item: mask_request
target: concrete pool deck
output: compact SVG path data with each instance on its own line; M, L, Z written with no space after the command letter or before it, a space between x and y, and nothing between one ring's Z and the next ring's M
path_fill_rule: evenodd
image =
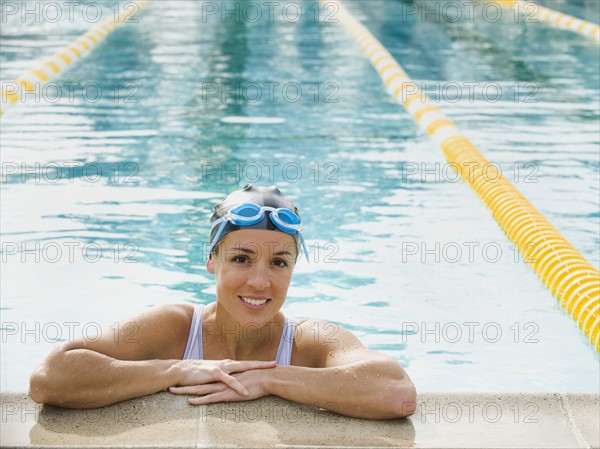
M310 406L297 404L272 396L249 402L225 403L195 407L188 405L185 397L164 392L97 409L75 410L35 404L25 393L3 392L1 396L2 417L0 439L1 447L175 447L190 448L235 447L275 448L288 447L337 447L506 448L600 448L600 395L592 394L446 393L419 393L416 413L409 418L385 421L376 421L348 418Z

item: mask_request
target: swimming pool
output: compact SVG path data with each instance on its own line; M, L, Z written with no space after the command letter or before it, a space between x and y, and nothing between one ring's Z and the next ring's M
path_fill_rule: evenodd
M213 204L245 181L278 185L299 204L313 263L298 264L285 309L288 315L328 318L353 330L366 345L396 357L406 367L420 391L598 391L598 354L516 251L479 199L451 172L441 152L384 89L376 72L344 30L313 2L290 2L261 16L235 15L235 2L179 2L166 8L154 1L132 22L112 33L105 44L59 79L45 97L11 109L1 120L2 196L2 389L26 389L29 373L57 341L94 333L146 307L169 302L211 302L215 291L204 265L208 218ZM423 4L389 0L346 2L348 8L375 34L414 79L518 188L595 267L599 267L599 78L598 45L576 34L518 20L506 13L498 20L454 20L450 8L423 14ZM2 28L0 79L8 82L91 27L83 2L57 23L10 16ZM546 2L547 6L599 23L596 1ZM96 3L106 18L111 3Z

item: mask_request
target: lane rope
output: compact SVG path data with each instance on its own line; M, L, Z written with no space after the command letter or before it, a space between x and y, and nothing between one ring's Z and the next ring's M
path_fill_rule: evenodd
M417 86L380 42L337 0L320 0L325 5L337 4L338 10L335 16L360 46L375 67L390 93L401 103L419 125L441 148L451 165L482 199L507 235L515 244L524 258L563 307L571 316L596 349L600 353L600 274L501 173L483 155L458 128Z
M109 34L121 25L126 24L129 18L140 11L150 0L139 0L126 3L129 5L136 5L133 10L127 7L127 11L120 11L118 15L99 24L80 36L62 49L20 77L13 83L6 84L0 92L0 115L4 114L6 110L15 105L26 102L27 94L39 92L46 84L68 68L91 53L96 47L100 45Z
M512 9L516 8L522 14L531 14L531 19L535 19L541 22L547 23L558 28L572 31L591 38L600 44L600 26L595 24L545 7L529 1L513 0L490 0L496 3L507 8Z

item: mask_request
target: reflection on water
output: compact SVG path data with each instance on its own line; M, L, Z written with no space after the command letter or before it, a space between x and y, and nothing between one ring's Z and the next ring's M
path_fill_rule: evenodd
M117 30L87 60L68 71L55 85L73 94L56 102L36 101L13 108L1 121L3 270L2 277L2 321L38 326L38 337L4 327L2 388L25 389L27 374L55 342L69 338L65 325L61 336L43 334L44 324L77 321L76 337L87 322L105 326L149 306L170 302L207 303L214 298L213 281L204 268L208 221L214 202L247 181L278 185L299 204L312 263L299 262L289 295L286 314L329 318L355 331L364 343L393 356L406 365L420 390L593 391L597 388L598 362L581 332L542 285L474 194L448 170L442 155L386 93L372 67L339 24L315 22L310 14L295 23L282 20L250 22L206 20L195 2L179 2L166 9L151 4L136 23ZM598 48L593 42L543 26L510 22L425 22L401 16L400 1L382 0L348 4L413 77L537 208L597 267L599 263ZM23 26L12 22L2 29L0 76L10 81L30 67L24 63L56 50L88 28L81 22L42 35L43 24ZM588 14L592 1L569 5L572 14ZM104 93L96 102L91 99L92 87Z

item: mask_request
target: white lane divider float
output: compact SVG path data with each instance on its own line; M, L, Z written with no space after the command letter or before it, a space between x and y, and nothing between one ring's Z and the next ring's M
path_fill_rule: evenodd
M99 45L103 42L106 37L119 26L124 24L145 6L149 3L149 0L139 0L126 3L126 7L114 17L99 24L73 41L64 48L42 62L37 66L20 77L14 82L5 84L0 91L0 115L4 114L10 107L26 101L28 94L41 91L46 83L55 78L69 67L89 54Z

